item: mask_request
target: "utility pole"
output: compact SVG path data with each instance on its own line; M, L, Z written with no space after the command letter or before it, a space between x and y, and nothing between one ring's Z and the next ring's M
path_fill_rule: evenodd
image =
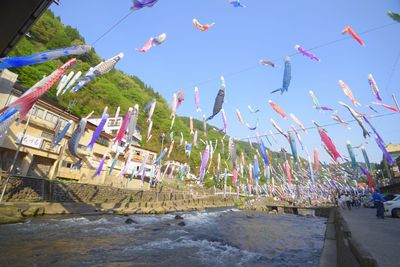
M32 114L32 112L30 112L28 118L22 135L17 148L14 158L11 165L9 174L7 176L0 198L0 203L2 202L6 189L8 183L10 178L15 171L16 167L16 163L20 150L22 146L22 143L26 134L27 129L29 125Z

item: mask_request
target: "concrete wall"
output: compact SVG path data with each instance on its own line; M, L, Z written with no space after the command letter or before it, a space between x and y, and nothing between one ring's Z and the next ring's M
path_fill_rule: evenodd
M370 253L364 249L362 245L355 240L352 236L348 226L346 222L338 211L336 209L334 221L336 238L337 258L337 266L346 267L356 267L360 266L365 267L378 267L376 260L372 257Z

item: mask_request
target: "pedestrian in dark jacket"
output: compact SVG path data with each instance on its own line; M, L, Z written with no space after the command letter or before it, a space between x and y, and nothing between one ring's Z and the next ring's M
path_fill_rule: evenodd
M373 199L376 207L377 208L377 212L376 215L378 219L380 218L384 219L384 206L383 204L385 201L384 197L383 197L378 189L376 189L373 195Z

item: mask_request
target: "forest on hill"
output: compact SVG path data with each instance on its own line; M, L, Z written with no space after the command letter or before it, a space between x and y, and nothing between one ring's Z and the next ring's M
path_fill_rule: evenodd
M95 115L100 116L105 106L109 106L109 113L114 114L118 106L122 107L120 114L125 114L129 108L138 103L140 112L138 122L143 138L141 146L156 151L161 151L161 134L165 133L164 147L171 143L170 132L174 132L175 146L170 158L180 162L187 162L191 167L194 174L198 174L201 161L200 154L204 151L205 145L200 139L210 141L214 144L218 142L217 148L214 152L213 162L211 166L211 173L214 173L217 160L217 154L221 152L221 164L226 167L225 160L230 169L232 165L229 159L228 136L223 139L224 134L211 125L207 125L206 136L203 130L203 122L193 119L194 129L198 131L198 147L193 147L190 159L185 153L184 145L179 145L181 131L187 143L193 143L193 137L190 133L189 124L189 118L177 116L173 127L170 131L170 118L171 110L169 105L164 98L151 87L147 85L136 76L127 74L117 69L115 69L84 86L81 90L73 94L69 93L57 97L55 86L46 95L78 115L85 116L93 110ZM80 34L78 30L69 26L64 26L59 17L55 17L49 9L42 16L34 25L30 32L30 37L24 36L9 56L21 56L43 51L76 45L85 44L85 40ZM13 69L19 76L18 81L21 85L28 88L60 66L70 58L63 57L57 60L48 61L40 64ZM103 60L93 48L89 53L77 57L77 66L70 71L86 73L90 67L96 65ZM155 98L157 102L153 117L152 139L146 143L146 134L148 126L147 115L141 112L142 107ZM254 148L259 148L255 143L253 149L249 143L237 140L237 153L239 157L243 151L246 162L252 162L255 152ZM281 161L283 157L281 153L269 151L275 160ZM225 143L222 147L221 139ZM121 51L115 51L116 55ZM210 179L209 184L213 184Z

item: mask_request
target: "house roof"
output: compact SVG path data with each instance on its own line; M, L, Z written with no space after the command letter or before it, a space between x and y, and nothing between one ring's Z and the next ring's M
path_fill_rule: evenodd
M398 153L396 152L400 153L400 144L391 144L391 143L387 145L386 148L389 153Z

